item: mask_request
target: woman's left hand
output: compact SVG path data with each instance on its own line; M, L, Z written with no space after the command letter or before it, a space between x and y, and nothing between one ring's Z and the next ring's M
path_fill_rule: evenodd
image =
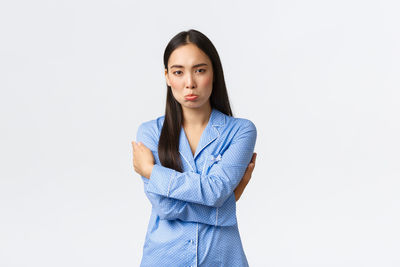
M154 165L154 158L153 154L150 149L146 147L143 143L139 142L132 141L133 153L133 162L134 170L139 174L149 179Z
M254 170L257 154L256 152L253 152L253 155L251 160L247 167L245 172L241 180L238 185L235 189L234 192L236 201L238 201L251 178L253 170Z

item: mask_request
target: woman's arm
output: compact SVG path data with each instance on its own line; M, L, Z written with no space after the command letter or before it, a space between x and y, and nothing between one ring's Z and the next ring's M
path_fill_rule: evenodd
M174 199L147 192L146 186L147 186L149 180L145 177L141 176L144 183L145 193L159 217L162 219L170 220L179 219L183 221L199 222L216 226L230 226L236 224L236 209L232 209L235 205L234 201L238 201L242 194L250 179L255 166L256 153L253 153L252 161L251 161L246 169L245 173L239 184L234 191L234 198L232 197L226 201L222 207L218 208L192 203L190 203Z
M234 208L236 199L233 197L228 200L231 203L227 203L223 207L219 208L212 207L195 203L192 203L166 197L148 191L148 184L149 180L145 177L141 176L144 183L144 190L147 197L150 201L154 210L161 219L171 220L178 219L184 221L199 222L217 226L230 226L236 224L236 212ZM156 139L145 125L141 124L137 132L136 141L141 142L146 146L155 149L157 145Z
M255 145L257 134L256 126L249 120L240 120L243 124L237 134L233 138L232 142L223 154L221 160L214 164L207 175L202 175L193 171L181 172L156 164L153 166L147 188L148 192L183 201L200 204L213 207L221 207L228 198L235 193L232 193L239 183L244 174L247 167L251 160Z
M144 190L146 195L160 219L171 220L180 219L178 220L193 222L198 222L215 226L231 226L237 224L236 213L235 205L236 200L234 196L226 201L231 203L228 203L219 208L212 207L194 203L187 202L162 196L147 191L147 183L148 179L142 176L142 179L144 183Z
M251 161L247 167L244 175L237 187L235 188L234 192L236 201L238 201L239 200L251 178L253 170L254 170L257 154L258 153L253 153Z

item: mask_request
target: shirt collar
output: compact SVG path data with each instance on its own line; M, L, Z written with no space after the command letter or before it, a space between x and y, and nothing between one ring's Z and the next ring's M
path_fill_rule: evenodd
M221 132L220 127L225 125L226 115L218 110L212 107L212 111L208 122L203 132L196 148L195 154L193 155L186 135L184 131L183 127L181 127L179 142L179 151L183 157L185 161L189 164L193 171L196 171L196 167L195 160L198 155L210 144L216 140L220 135Z

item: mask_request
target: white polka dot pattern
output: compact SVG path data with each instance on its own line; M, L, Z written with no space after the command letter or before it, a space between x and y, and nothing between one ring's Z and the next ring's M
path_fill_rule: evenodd
M248 266L247 260L242 245L237 225L236 214L236 203L233 191L240 181L251 159L256 142L257 132L255 125L248 119L230 117L213 108L209 121L200 139L194 157L191 150L183 128L180 133L179 150L183 166L183 172L179 172L161 165L157 154L158 141L165 116L143 123L139 126L135 142L141 142L151 150L156 161L149 179L142 177L145 193L152 205L152 211L143 248L142 267L147 266Z

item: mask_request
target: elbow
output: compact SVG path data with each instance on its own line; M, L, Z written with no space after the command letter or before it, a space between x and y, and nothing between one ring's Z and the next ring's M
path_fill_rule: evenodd
M173 220L177 218L176 214L173 212L169 210L164 210L159 208L155 208L155 211L159 218L163 220Z
M160 212L155 213L157 214L160 219L165 220L170 220L175 219L169 214L164 213Z
M152 205L152 208L156 215L157 214L160 219L168 220L172 220L178 218L179 214L179 207L177 207L177 203L175 203L170 199L163 197L147 192L146 193Z
M163 198L156 204L158 205L154 205L155 210L160 219L169 220L182 219L180 218L184 217L187 212L187 207L186 203L184 203L171 199L167 198Z

